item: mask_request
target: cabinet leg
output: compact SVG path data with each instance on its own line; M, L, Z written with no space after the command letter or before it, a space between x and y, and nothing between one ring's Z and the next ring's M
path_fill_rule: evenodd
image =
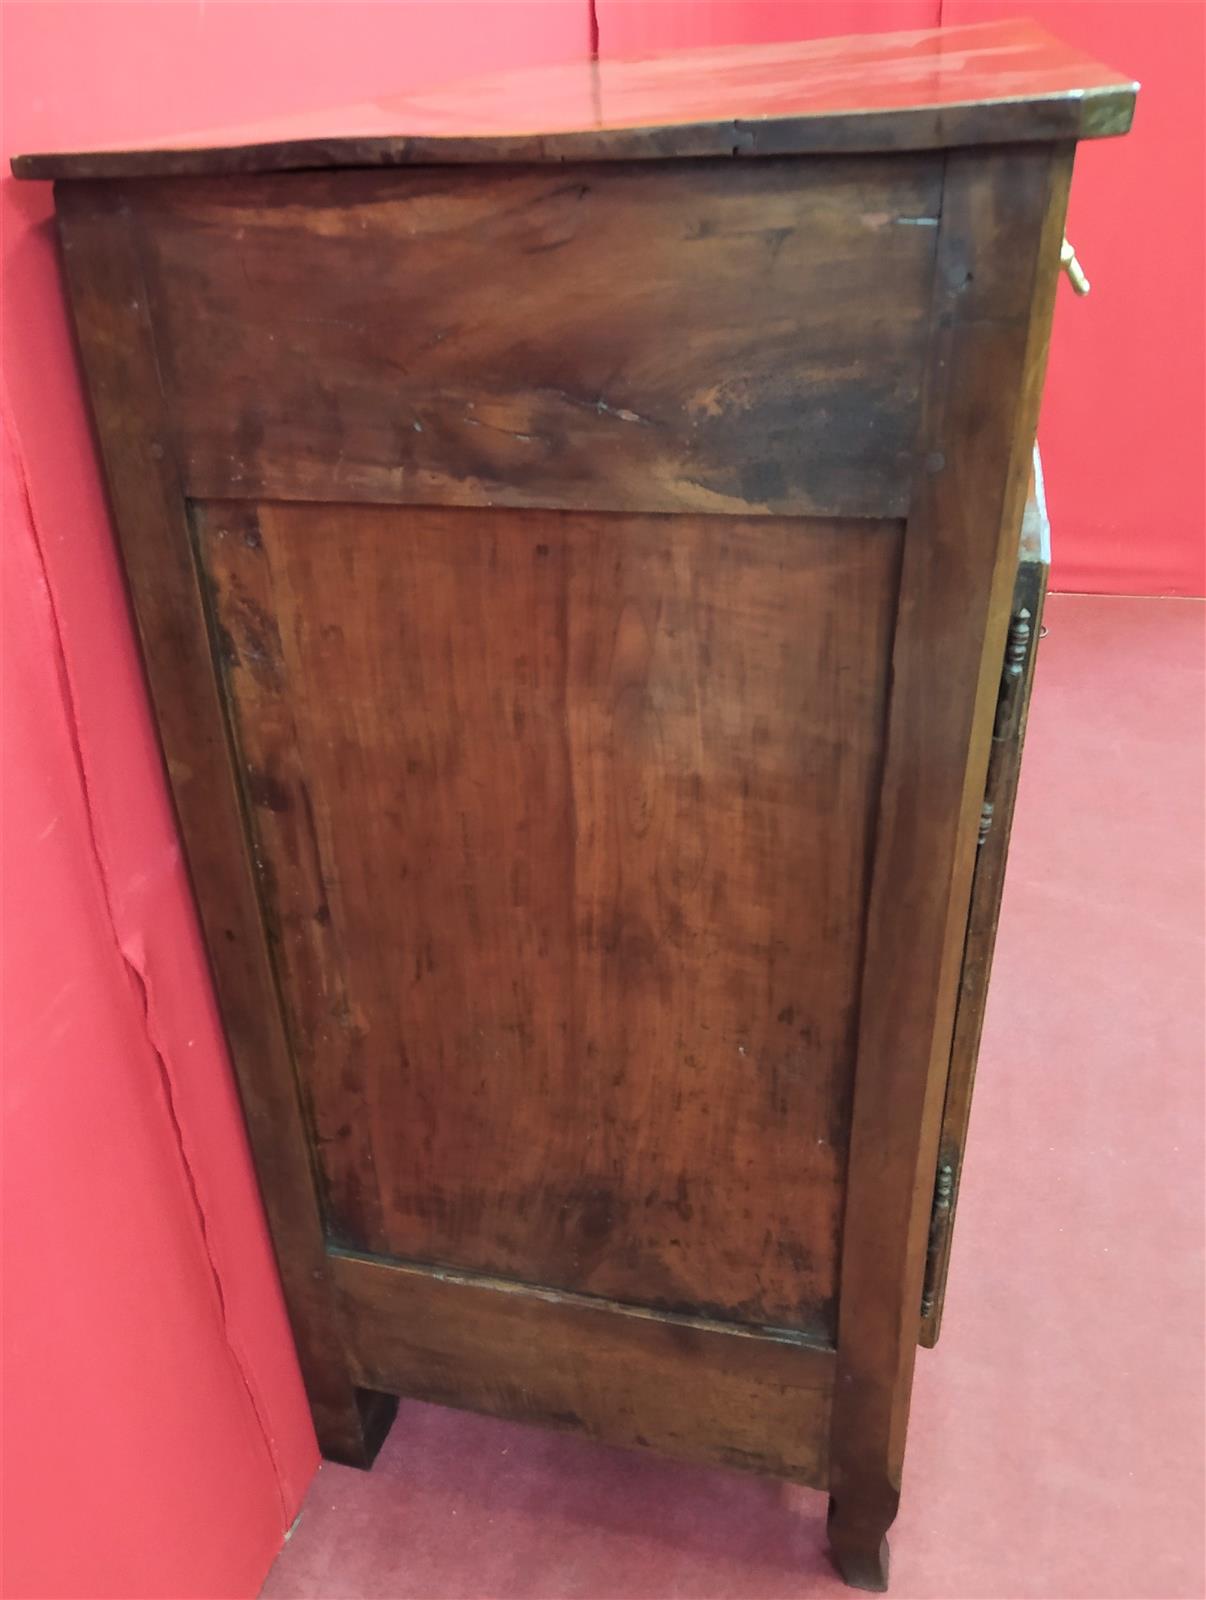
M827 1524L832 1558L845 1582L853 1587L874 1592L884 1592L888 1589L889 1567L889 1548L886 1534L896 1514L898 1496L891 1492L865 1496L849 1491L843 1494L840 1504L836 1498L830 1497Z
M348 1391L348 1397L335 1404L312 1399L311 1409L320 1449L325 1459L361 1469L370 1469L397 1413L398 1401L395 1396L375 1391L355 1388Z

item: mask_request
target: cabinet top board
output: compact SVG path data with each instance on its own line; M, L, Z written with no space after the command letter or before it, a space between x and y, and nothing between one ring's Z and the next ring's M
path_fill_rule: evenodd
M334 111L274 119L271 123L167 134L147 147L18 155L11 163L15 176L36 179L116 178L274 172L303 169L423 164L738 157L933 149L959 145L1078 139L1124 133L1130 125L1137 84L1020 20L880 35L695 50L638 61L583 61L466 81L432 93L388 98Z

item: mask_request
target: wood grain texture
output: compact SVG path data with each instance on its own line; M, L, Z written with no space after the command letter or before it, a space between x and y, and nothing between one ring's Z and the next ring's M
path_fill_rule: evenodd
M944 1224L926 1267L933 1294L928 1305L923 1298L920 1344L933 1348L940 1332L956 1210L995 944L1050 562L1050 535L1036 450L1036 467L1022 522L1019 562L1012 597L1005 672L1016 673L1016 682L1002 684L990 753L984 800L992 807L990 829L976 853L937 1163L952 1174Z
M280 1020L258 898L244 842L244 822L198 577L193 562L177 468L168 446L171 425L163 407L137 254L125 210L83 189L71 189L58 198L58 215L77 331L85 359L107 476L167 768L282 1277L305 1382L323 1449L334 1458L367 1465L383 1437L393 1410L383 1398L358 1394L351 1383L327 1283L322 1231L293 1070Z
M832 1549L850 1582L882 1588L898 1499L941 1120L961 1149L982 970L968 908L1072 156L1064 134L1129 116L1131 86L1060 57L1035 64L1026 32L944 42L916 98L925 39L893 45L897 65L856 103L770 103L798 91L771 53L758 124L631 120L482 142L462 129L171 154L157 169L227 175L61 183L58 199L72 297L174 792L308 1388L326 1453L367 1462L396 1391L830 1486ZM783 156L782 151L880 137L894 154ZM241 163L293 164L304 152L337 170L240 177ZM406 165L439 148L462 166Z
M138 215L164 389L179 436L186 491L197 496L622 510L900 517L908 507L910 453L916 433L940 181L936 157L758 163L735 185L728 163L479 171L439 169L129 185L125 193Z
M577 1432L613 1445L650 1449L671 1457L765 1472L815 1486L824 1486L834 1354L782 1335L769 1336L695 1318L643 1314L599 1301L402 1267L333 1253L330 1261L357 1381L406 1395Z
M1004 21L902 33L694 50L644 61L592 60L511 72L430 92L243 128L221 128L164 141L158 148L19 155L11 163L17 177L81 178L216 174L414 164L592 161L899 151L1019 141L1066 140L1126 132L1131 119L1137 85L1024 21Z
M536 1283L831 1335L868 849L878 777L901 539L898 525L223 503L196 510L200 543L218 617L266 900L278 932L280 969L335 1239L379 1254L466 1267Z
M831 1539L837 1559L855 1581L886 1585L886 1534L898 1503L938 1139L972 870L1017 549L1050 327L1072 152L1058 148L948 156L935 292L932 350L916 497L906 530L885 767L871 889L842 1256L838 1359L831 1458ZM980 265L1006 256L1013 288L1003 296Z

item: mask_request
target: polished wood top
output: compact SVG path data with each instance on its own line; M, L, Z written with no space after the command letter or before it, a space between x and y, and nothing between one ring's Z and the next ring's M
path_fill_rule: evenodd
M1000 22L913 32L698 50L641 61L579 62L464 82L433 93L374 101L335 112L311 113L252 126L169 133L148 148L31 154L13 158L14 175L29 178L75 178L266 172L306 168L413 164L644 159L911 150L970 144L1095 137L1123 133L1130 125L1137 85L1026 22Z

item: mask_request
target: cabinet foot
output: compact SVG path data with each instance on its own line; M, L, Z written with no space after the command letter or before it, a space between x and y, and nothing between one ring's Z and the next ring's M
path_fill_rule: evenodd
M312 1404L312 1412L321 1453L325 1459L361 1469L370 1469L397 1413L398 1401L394 1395L363 1389L352 1389L349 1401L337 1406Z
M827 1525L832 1559L845 1582L854 1588L881 1593L887 1591L889 1575L889 1548L886 1534L895 1514L895 1503L891 1507L859 1505L856 1500L843 1500L841 1508L832 1496L829 1502Z

